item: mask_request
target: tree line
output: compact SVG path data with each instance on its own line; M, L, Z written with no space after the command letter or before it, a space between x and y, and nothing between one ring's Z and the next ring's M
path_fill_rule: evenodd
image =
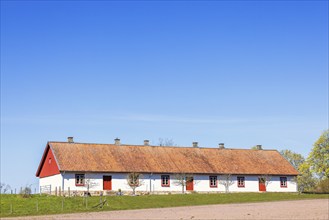
M291 165L300 173L295 180L298 185L298 192L310 192L329 193L329 130L325 130L318 139L313 145L313 147L307 158L305 158L300 154L287 149L280 151L281 155L286 158Z

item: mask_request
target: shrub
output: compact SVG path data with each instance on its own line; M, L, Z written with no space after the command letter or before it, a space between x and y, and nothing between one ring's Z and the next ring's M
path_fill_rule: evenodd
M316 187L316 190L314 190L318 193L329 193L329 178L319 181Z
M31 197L31 193L32 193L31 187L25 186L27 187L22 188L21 192L20 190L20 194L23 198L27 198Z

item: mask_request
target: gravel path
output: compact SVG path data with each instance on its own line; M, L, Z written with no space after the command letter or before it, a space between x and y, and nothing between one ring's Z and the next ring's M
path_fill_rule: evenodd
M316 199L312 200L283 201L273 202L255 203L233 204L194 206L167 208L146 209L134 210L97 212L89 213L67 214L31 217L27 217L15 218L18 219L94 219L174 219L178 220L185 219L329 219L329 199Z

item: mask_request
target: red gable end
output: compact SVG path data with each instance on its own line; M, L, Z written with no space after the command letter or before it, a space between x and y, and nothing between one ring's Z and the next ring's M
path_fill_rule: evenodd
M36 176L41 178L44 177L55 175L60 173L59 170L57 163L51 148L47 145L38 169Z

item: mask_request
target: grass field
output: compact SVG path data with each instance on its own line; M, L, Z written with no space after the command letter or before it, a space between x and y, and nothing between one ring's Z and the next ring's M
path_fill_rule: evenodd
M72 197L68 198L42 195L34 195L30 198L23 198L19 195L1 195L1 213L0 217L8 217L53 214L100 211L121 210L133 209L154 208L198 205L235 203L256 202L278 201L287 200L312 199L321 198L329 198L329 194L307 194L287 193L232 193L228 194L196 194L174 195L121 196L104 196L103 199L106 199L108 204L101 208L95 208L91 207L94 206L100 202L100 197L89 197L87 200L87 205L84 197Z

